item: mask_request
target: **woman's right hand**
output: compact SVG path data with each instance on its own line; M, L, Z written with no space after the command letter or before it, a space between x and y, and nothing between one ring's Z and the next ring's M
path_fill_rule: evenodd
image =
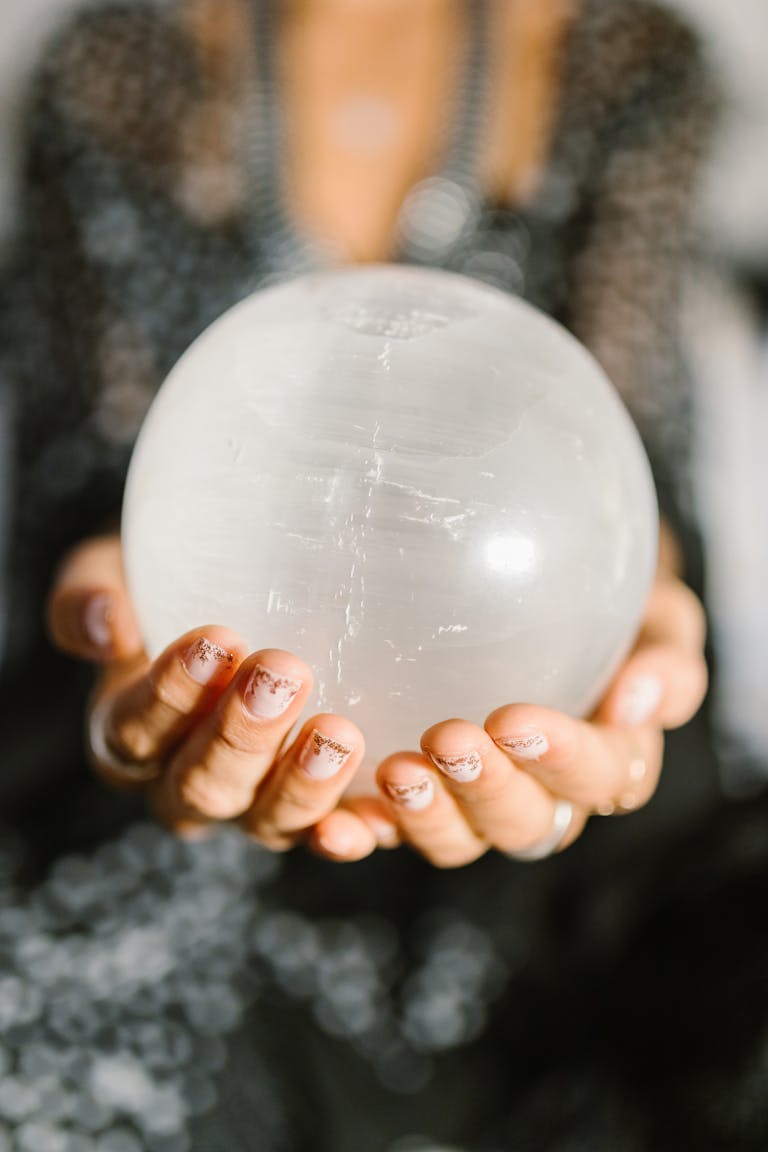
M55 644L67 653L100 663L102 670L89 710L90 755L99 774L113 785L148 791L156 814L176 833L188 836L203 835L213 822L234 820L265 846L281 851L304 839L331 859L360 859L377 845L372 828L337 805L363 757L365 740L357 727L341 715L321 714L308 719L290 745L286 742L312 689L312 674L306 663L285 650L265 649L249 654L243 641L233 632L217 624L194 629L175 641L153 662L146 656L125 585L119 536L88 539L69 554L61 567L49 598L48 625Z

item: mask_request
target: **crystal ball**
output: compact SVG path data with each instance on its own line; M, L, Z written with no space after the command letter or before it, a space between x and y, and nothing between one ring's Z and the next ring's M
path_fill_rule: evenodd
M220 622L238 631L253 648L282 647L301 655L315 672L313 710L342 712L357 723L365 734L368 765L397 749L415 748L425 727L454 715L480 723L492 709L509 702L534 702L583 716L594 707L635 637L655 569L658 523L654 485L641 441L615 389L588 351L553 320L508 294L456 274L402 266L374 266L317 273L257 292L221 316L184 354L158 393L140 432L129 470L122 521L128 584L150 655L194 626Z

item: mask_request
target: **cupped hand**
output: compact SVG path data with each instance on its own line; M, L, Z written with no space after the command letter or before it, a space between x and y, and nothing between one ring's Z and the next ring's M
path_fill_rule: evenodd
M386 759L378 769L378 784L404 839L436 865L449 868L470 863L492 847L523 859L536 859L566 847L578 837L591 814L611 815L633 811L647 803L656 789L662 765L663 731L685 724L699 708L706 692L707 672L704 656L705 621L701 604L676 575L665 547L637 643L592 718L581 721L550 709L522 703L509 704L493 711L481 726L456 718L434 725L423 734L420 752L398 753Z
M89 709L89 745L95 769L115 786L148 791L155 811L168 826L183 836L203 835L215 821L235 821L266 846L280 851L307 837L316 824L334 810L363 757L365 740L354 724L339 715L319 714L306 721L293 741L289 736L312 689L312 672L304 662L287 651L266 648L249 654L243 640L227 628L213 625L194 629L172 643L153 662L146 656L125 586L119 537L107 536L85 541L68 556L58 574L48 604L49 629L55 643L70 654L98 662L103 668ZM334 859L358 859L395 834L392 822L373 812L368 822L340 811L323 833L311 836L313 849Z

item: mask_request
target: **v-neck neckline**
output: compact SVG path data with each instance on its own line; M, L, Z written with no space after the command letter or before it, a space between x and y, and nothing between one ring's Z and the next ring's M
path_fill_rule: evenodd
M484 199L480 182L480 161L490 97L490 83L487 64L489 25L488 0L477 0L468 10L469 43L461 75L456 114L441 161L434 172L411 189L403 201L385 263L446 264L455 250L465 246L480 218ZM278 0L251 0L255 41L255 69L249 85L247 105L247 153L250 218L269 269L267 280L278 280L339 263L334 254L302 228L288 211L283 193L285 127L276 59Z

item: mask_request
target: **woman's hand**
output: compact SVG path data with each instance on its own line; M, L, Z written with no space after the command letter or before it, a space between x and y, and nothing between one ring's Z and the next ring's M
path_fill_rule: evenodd
M439 723L423 734L420 753L400 753L386 759L377 771L380 788L405 840L437 866L452 867L469 863L491 848L532 860L567 846L580 835L590 815L629 812L647 803L655 791L662 765L663 731L685 724L697 711L706 692L707 672L704 658L705 618L699 600L676 576L669 540L663 538L659 570L636 645L590 722L578 720L546 708L525 704L509 704L490 713L483 728L458 718Z
M74 655L99 662L103 668L88 715L91 753L96 771L115 786L148 791L157 814L179 835L202 835L213 821L234 820L266 846L280 850L291 846L334 809L363 758L364 740L358 728L342 716L323 714L308 719L290 745L286 742L313 687L310 667L289 652L269 648L250 654L239 636L220 626L197 627L174 642L153 663L146 657L125 587L119 538L110 536L87 540L72 552L61 567L49 600L49 629L56 645ZM395 829L382 816L366 822L340 811L324 833L311 837L314 849L335 859L358 859L377 846L376 829L391 840Z

